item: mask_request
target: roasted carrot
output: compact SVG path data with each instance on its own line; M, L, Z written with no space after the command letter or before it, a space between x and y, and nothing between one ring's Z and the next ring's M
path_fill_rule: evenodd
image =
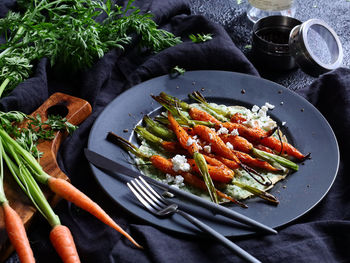
M184 178L184 180L187 184L191 185L200 189L207 190L205 182L198 177L188 172L179 171L175 173L173 169L173 166L171 161L163 157L153 159L153 164L157 168L164 173L167 173L171 175L181 174ZM128 152L132 153L136 156L145 160L149 160L153 157L150 155L146 155L140 151L137 147L121 137L111 132L109 132L107 137L109 141L117 145ZM243 188L248 191L261 198L271 201L272 199L266 197L271 195L263 191L253 187L251 187L241 183L239 184L233 181L231 182L241 188ZM247 207L245 205L231 197L227 196L216 189L215 190L217 195L227 199L236 203L243 207ZM208 163L212 163L212 165L220 165L221 167L222 163L217 161L208 159L208 156L204 156L205 160L208 160ZM237 165L234 169L239 168L239 164L235 163ZM226 159L227 160L233 162L233 161Z
M290 144L286 142L283 142L276 138L272 136L264 138L263 138L258 142L261 144L270 148L275 151L280 153L280 152L286 155L296 158L296 159L301 161L305 159L307 157Z
M164 173L166 173L174 176L179 174L183 177L185 182L190 185L197 188L205 191L207 189L206 185L203 180L189 172L185 172L181 171L175 172L172 167L172 162L169 160L161 156L157 156L153 155L150 159L155 168L156 168ZM221 197L239 205L244 208L248 207L244 204L216 189L216 191L217 195ZM231 177L230 182L232 179Z
M254 144L254 148L255 148L262 151L269 153L274 154L273 150L266 146L259 144L255 145Z
M250 128L242 124L238 123L226 122L222 122L218 120L208 113L199 109L191 108L189 112L191 118L195 120L204 121L210 122L215 124L216 129L220 129L222 127L226 128L230 132L234 131L232 130L237 130L240 135L250 140L259 140L266 137L272 135L267 132L260 129L254 128Z
M229 169L225 166L224 165L218 166L208 164L208 170L211 177L214 181L225 183L229 183L233 178L234 176L234 172L230 169ZM189 159L187 160L190 165L191 169L191 172L198 173L200 172L198 167L193 159ZM205 155L204 158L206 158Z
M53 228L50 233L50 239L53 246L58 254L61 258L64 263L80 263L80 261L72 235L68 227L62 225L58 225L54 227Z
M187 150L190 154L194 158L196 163L200 170L201 175L202 175L212 202L218 203L218 200L216 190L209 173L208 170L207 164L203 156L199 151L198 145L196 143L188 134L179 124L175 119L170 111L168 111L168 119L171 127L173 131L176 135L179 142L183 148Z
M225 134L221 134L220 137L225 143L229 142L234 148L235 149L242 152L247 153L249 154L253 148L253 144L251 144L248 140L243 137L237 135Z
M236 155L241 162L249 166L273 172L277 172L281 171L281 170L274 167L270 164L268 162L264 161L252 157L247 153L251 153L253 150L253 145L244 138L240 136L234 135L230 135L224 134L226 135L220 135L220 137L225 143L229 143L233 146L235 155Z
M192 156L195 152L199 152L199 150L198 146L195 142L192 137L188 135L188 133L183 129L185 128L181 127L170 112L168 112L168 119L170 123L170 125L174 133L176 134L178 141L183 148L186 149Z
M211 144L212 151L225 158L233 160L238 163L240 163L239 159L237 157L226 145L217 134L216 132L212 130L208 127L200 125L197 125L193 127L193 132L206 142Z
M4 215L5 227L9 238L18 255L20 262L25 263L31 263L35 262L32 250L29 243L23 223L21 219L15 210L11 208L7 201L2 204Z
M214 117L208 113L202 110L198 109L194 107L191 107L188 112L191 118L195 120L207 121L216 124L221 124L222 122L218 120Z
M249 166L267 171L274 172L281 172L281 170L272 166L272 165L265 161L254 158L249 155L249 154L234 150L233 150L235 154L241 162Z
M299 160L304 160L306 156L303 154L293 146L287 142L283 142L275 137L271 136L260 137L249 137L248 135L248 140L249 140L255 144L261 144L279 153L283 153L284 154L295 158ZM244 116L242 115L238 115L238 117L232 116L231 121L244 120Z
M235 123L239 123L243 124L246 120L247 122L247 120L244 115L243 115L240 113L236 113L232 115L230 119L231 122Z
M134 239L117 224L114 221L98 204L93 201L83 193L68 182L62 179L53 177L50 176L47 182L47 184L52 191L68 201L73 203L77 206L85 210L93 215L101 221L107 225L113 228L122 234L138 248L142 248Z

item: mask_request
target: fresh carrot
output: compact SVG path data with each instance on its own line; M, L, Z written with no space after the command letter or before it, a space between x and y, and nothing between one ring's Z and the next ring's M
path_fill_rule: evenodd
M64 263L80 263L80 261L76 248L72 235L68 227L61 225L57 225L51 230L50 235L50 239L53 246L58 254L61 258Z
M85 210L93 215L101 221L107 225L113 228L122 234L138 248L142 248L134 239L117 224L114 221L98 204L93 201L83 193L68 182L62 179L50 176L47 181L47 184L52 191L68 201L72 202L77 206Z
M35 259L27 237L25 229L23 223L21 219L15 210L11 208L7 201L1 204L4 212L4 218L6 230L9 238L18 255L20 262L25 263L31 263L35 262Z
M4 214L3 219L4 217L5 228L11 243L15 249L21 262L26 263L31 263L35 262L32 250L29 243L25 229L23 223L21 219L15 210L10 206L5 194L3 182L4 174L4 159L6 155L1 138L0 139L0 204L3 210Z

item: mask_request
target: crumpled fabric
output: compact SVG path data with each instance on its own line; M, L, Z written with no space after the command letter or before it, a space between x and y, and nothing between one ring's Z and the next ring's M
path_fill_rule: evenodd
M191 15L189 7L186 1L149 0L133 2L145 12L150 11L161 28L168 30L182 38L183 43L154 54L140 52L137 43L133 43L122 52L118 50L112 50L90 68L71 76L62 74L51 67L47 59L42 59L36 66L32 77L19 85L9 96L0 100L0 111L19 110L29 114L38 107L54 92L63 92L87 100L92 106L93 112L80 126L76 132L67 138L60 148L58 159L59 166L69 177L72 183L104 208L120 226L127 230L132 236L144 246L144 250L135 249L121 234L103 224L86 212L65 201L61 201L55 209L63 224L69 227L73 235L82 262L216 262L241 262L241 259L217 242L206 239L184 237L155 228L132 216L112 201L96 183L82 151L86 146L92 124L107 104L124 91L143 81L166 74L176 65L187 70L220 70L240 72L258 76L258 72L236 46L223 28L200 15ZM350 69L341 68L320 77L309 87L298 92L318 108L327 119L333 128L339 143L341 154L341 161L337 178L327 196L310 212L289 225L280 229L278 235L240 238L232 239L241 247L264 262L346 262L350 257L348 246L350 242L350 227L349 166L344 160L349 160L349 146L349 128ZM37 215L28 231L29 237L37 262L62 262L48 240L50 227L41 216ZM213 34L213 40L198 44L189 41L188 34L209 33ZM0 16L4 16L10 9L15 8L15 0L8 0L0 2ZM18 262L14 253L7 262ZM296 205L303 200L295 200Z

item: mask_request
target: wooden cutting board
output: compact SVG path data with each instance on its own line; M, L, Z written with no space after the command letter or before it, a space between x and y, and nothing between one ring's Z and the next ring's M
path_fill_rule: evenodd
M69 122L75 125L79 125L83 121L91 114L91 105L85 100L61 93L55 93L50 97L34 112L31 115L35 117L39 114L43 121L47 120L47 116L52 114L66 117ZM11 174L7 172L4 177L4 186L5 192L11 206L20 216L23 221L27 229L36 211L33 205L14 180ZM56 156L60 145L67 135L66 132L57 131L52 141L45 141L38 144L38 150L44 153L39 162L45 171L52 176L67 179L69 178L60 170L56 160ZM0 262L4 262L13 251L4 226L3 213L2 209L0 209ZM47 197L51 205L54 206L60 199L43 186L43 191Z

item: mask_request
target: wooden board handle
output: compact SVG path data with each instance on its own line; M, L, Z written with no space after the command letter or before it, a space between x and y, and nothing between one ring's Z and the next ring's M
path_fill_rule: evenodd
M59 115L66 118L71 124L78 125L90 115L92 110L90 104L85 100L62 93L56 93L51 96L35 111L31 114L34 118L39 114L42 120L43 121L47 120L48 115ZM27 197L16 183L9 172L6 172L4 178L4 189L11 206L19 215L27 228L36 211L35 209ZM53 140L49 141L44 141L38 144L38 150L44 153L40 160L40 163L44 170L46 172L52 176L62 178L68 180L68 177L62 172L57 163L56 157L60 145L68 134L64 131L57 131ZM12 253L13 249L8 239L4 224L2 208L0 211L0 262L4 262L8 257ZM59 198L46 188L43 192L48 199L51 205L53 206L58 202Z

